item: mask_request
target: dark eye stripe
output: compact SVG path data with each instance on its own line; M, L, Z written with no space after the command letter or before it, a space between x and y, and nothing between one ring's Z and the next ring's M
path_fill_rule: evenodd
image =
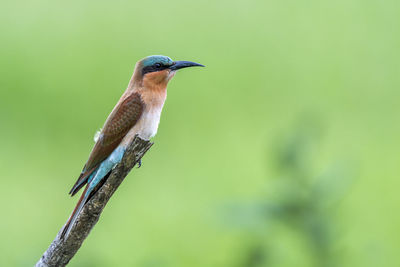
M143 75L150 72L160 71L168 68L168 66L165 66L160 63L156 63L156 64L149 66L144 67L142 71L142 73Z

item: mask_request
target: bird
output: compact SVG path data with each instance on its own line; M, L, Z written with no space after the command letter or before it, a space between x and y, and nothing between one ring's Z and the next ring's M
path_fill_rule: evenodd
M159 55L153 55L144 58L136 63L133 74L125 91L109 115L100 131L95 135L95 144L83 169L69 193L73 197L82 187L86 186L76 206L65 225L61 234L61 238L67 237L80 212L102 183L113 168L121 161L125 151L136 135L145 140L149 140L156 135L164 103L166 99L168 82L172 79L177 71L184 68L193 67L204 67L204 65L189 61L173 61L170 57Z

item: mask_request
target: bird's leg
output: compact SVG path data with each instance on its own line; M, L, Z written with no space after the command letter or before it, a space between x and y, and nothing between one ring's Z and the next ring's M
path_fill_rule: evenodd
M142 166L142 162L140 158L138 162L137 161L138 165L138 169L139 168Z

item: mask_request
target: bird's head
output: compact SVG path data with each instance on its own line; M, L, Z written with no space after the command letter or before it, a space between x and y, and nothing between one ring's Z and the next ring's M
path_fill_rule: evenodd
M135 72L134 76L136 80L142 81L144 85L167 85L168 81L172 78L177 70L189 67L199 66L204 67L203 65L194 62L188 61L174 61L170 58L166 56L158 55L152 55L154 56L149 56L139 61L136 65Z

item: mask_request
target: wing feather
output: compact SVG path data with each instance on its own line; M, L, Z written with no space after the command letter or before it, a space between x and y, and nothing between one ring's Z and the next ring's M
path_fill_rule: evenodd
M128 96L115 107L106 121L104 126L101 131L100 135L91 152L89 158L82 171L77 181L70 191L70 194L75 195L86 183L88 178L93 171L97 169L101 162L106 159L119 144L130 129L134 126L141 116L144 108L144 104L139 94L135 93Z

